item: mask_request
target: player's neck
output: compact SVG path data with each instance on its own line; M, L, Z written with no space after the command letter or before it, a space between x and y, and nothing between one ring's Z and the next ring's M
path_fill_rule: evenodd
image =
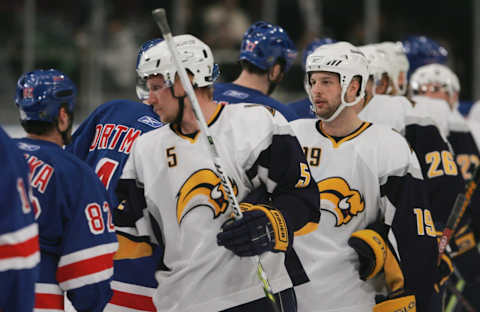
M338 137L343 137L350 134L361 125L363 121L359 119L356 113L352 107L346 107L338 116L337 118L330 122L322 121L322 128L325 133L331 136Z
M56 131L55 131L47 134L41 135L30 133L27 134L27 138L38 140L42 140L54 143L60 146L63 146L63 141L61 135Z
M183 118L181 124L181 132L184 134L191 134L201 129L199 126L192 108L190 103L186 103ZM210 99L198 98L199 103L205 120L208 123L216 111L218 105Z
M266 77L266 76L259 75L250 73L245 70L242 70L242 71L238 78L234 81L233 82L234 84L253 89L262 92L263 94L267 94L268 90L268 81Z

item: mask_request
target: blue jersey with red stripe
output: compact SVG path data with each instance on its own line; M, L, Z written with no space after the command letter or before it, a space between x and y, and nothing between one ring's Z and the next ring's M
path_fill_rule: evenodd
M297 116L297 119L312 118L317 118L316 116L311 109L311 105L312 105L308 97L288 104L286 105L295 112Z
M7 311L32 312L34 305L34 286L37 278L40 255L38 241L38 226L34 221L34 217L29 195L28 166L12 140L8 136L0 126L0 163L2 175L0 182L0 209L1 213L0 226L0 311Z
M109 192L114 195L115 189L125 163L131 150L133 143L141 134L160 127L162 124L158 119L158 115L152 110L151 106L128 100L113 100L105 103L101 105L83 121L79 127L74 133L72 139L72 143L65 148L71 152L91 166L95 171Z
M63 311L63 297L64 291L77 311L102 311L112 295L110 284L113 273L113 257L118 245L110 211L111 200L98 178L89 166L54 143L43 140L24 138L15 140L18 147L23 153L30 169L30 183L33 190L32 200L39 229L41 257L39 277L35 289L35 308Z
M262 104L278 111L289 121L297 119L296 114L288 106L257 90L231 83L214 83L214 95L213 100L219 103L223 102L227 104L248 103Z
M164 125L158 120L158 115L154 112L151 106L128 100L114 100L101 105L85 119L75 132L71 143L67 149L89 164L95 171L111 195L115 197L116 186L132 147L134 141L142 134L160 127ZM154 276L162 251L158 248L152 248L148 254L138 254L124 258L118 256L114 262L114 275L112 286L114 295L104 311L114 311L120 307L125 311L156 311L153 304L152 295L157 286Z

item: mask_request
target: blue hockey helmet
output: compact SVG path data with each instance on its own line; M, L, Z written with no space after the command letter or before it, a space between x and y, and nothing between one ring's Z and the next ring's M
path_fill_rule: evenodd
M147 50L158 44L164 40L165 39L159 38L155 38L147 41L142 44L139 50L136 63L136 69L138 73L139 68L142 64L143 57L142 59L142 57ZM144 78L137 75L136 88L136 92L137 96L141 101L145 101L148 97L149 92L146 86L146 81Z
M297 52L294 44L286 32L282 27L273 25L267 22L259 21L250 26L248 30L245 33L241 45L239 59L248 61L263 70L267 70L274 65L277 59L281 58L285 60L285 67L284 71L287 72L291 66L297 54Z
M317 38L315 39L307 45L303 52L302 57L302 64L304 69L305 69L307 57L312 53L320 46L337 42L336 40L328 37L324 37L326 38Z
M68 76L57 70L53 69L45 70L41 69L30 72L24 74L18 79L17 84L15 102L20 111L20 120L23 121L33 120L38 121L52 122L57 118L59 110L62 104L66 104L66 108L69 113L73 113L74 107L76 100L77 90L75 85Z
M402 42L404 49L408 59L410 65L408 75L409 76L419 67L428 64L435 63L442 64L446 64L448 59L448 51L442 46L435 41L425 36L410 36Z

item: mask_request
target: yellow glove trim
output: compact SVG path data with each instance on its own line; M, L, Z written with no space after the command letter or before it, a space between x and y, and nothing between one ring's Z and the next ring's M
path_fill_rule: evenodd
M135 259L150 256L152 255L152 247L148 243L144 242L136 242L129 239L122 235L117 234L117 238L119 245L119 247L113 258L114 260L131 259Z
M396 258L390 249L391 248L386 248L387 252L384 268L385 278L387 284L390 289L389 293L398 291L404 288L404 278L403 273L398 262ZM409 311L408 309L404 311Z
M260 210L265 213L271 224L274 232L275 240L275 244L273 248L280 251L286 251L289 244L289 240L287 226L284 218L281 212L277 209L270 207L266 205L254 205L247 203L241 203L240 207L243 212L247 211Z
M384 301L378 304L373 307L373 312L395 312L399 311L406 312L416 312L416 301L415 296L411 295L409 296L401 297Z
M352 234L351 237L355 237L367 243L373 251L375 256L375 266L373 270L369 276L367 276L367 280L375 276L381 271L384 266L386 257L387 256L386 245L384 240L379 233L373 230L369 229L365 229L363 230L357 231Z

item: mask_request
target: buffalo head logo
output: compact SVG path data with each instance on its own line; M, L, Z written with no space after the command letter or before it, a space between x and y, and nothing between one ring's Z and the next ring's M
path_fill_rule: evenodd
M351 189L347 182L343 178L337 177L323 179L317 183L320 194L321 201L326 200L333 204L333 211L330 209L321 208L321 210L327 211L333 214L336 218L336 225L337 227L347 223L356 215L364 210L365 203L362 195L356 189Z
M180 224L184 217L193 209L199 207L209 207L213 212L213 217L216 218L227 210L229 203L227 193L224 189L220 178L216 173L209 169L202 169L195 172L184 182L177 195L177 206L176 204L177 220L178 224ZM234 190L234 196L238 195L238 189L234 181L231 178L230 181Z

